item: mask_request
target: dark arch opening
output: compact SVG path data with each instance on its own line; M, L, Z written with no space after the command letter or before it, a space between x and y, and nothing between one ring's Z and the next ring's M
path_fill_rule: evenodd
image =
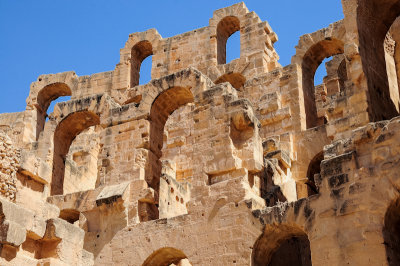
M254 245L252 255L252 265L255 266L312 266L310 243L307 234L299 228L285 225L276 225L272 226L268 225L267 226L264 232L259 238Z
M386 65L384 43L386 35L394 21L400 13L400 2L396 0L359 0L357 11L357 24L360 44L359 48L363 70L366 76L368 88L368 110L370 121L378 121L390 119L398 115L395 104L391 98L389 85Z
M315 175L319 175L321 172L321 163L324 158L324 153L320 151L310 162L307 172L307 179L306 184L307 186L308 196L314 195L319 193L319 189L316 183L315 179Z
M186 259L187 257L182 251L174 248L166 247L158 250L154 252L146 259L142 265L143 266L168 266L172 264L178 264L182 259Z
M52 101L53 101L60 97L67 96L71 96L72 92L70 88L67 84L63 83L54 83L44 87L44 88L40 90L37 96L37 107L36 105L37 113L36 136L36 140L38 140L41 132L43 131L46 120L47 115L47 111Z
M89 111L79 111L69 115L60 122L56 128L54 135L54 141L53 164L52 175L51 188L50 195L62 195L63 191L65 168L65 162L66 156L68 152L72 142L76 136L86 129L92 126L100 124L100 119L98 115Z
M130 83L131 87L135 87L135 86L139 85L140 77L140 73L141 65L144 59L145 59L149 56L153 55L153 51L152 44L148 41L141 41L132 47L131 54L131 72Z
M217 60L218 64L226 64L226 51L227 47L226 46L228 38L233 34L238 31L240 31L240 22L238 18L234 16L227 16L220 21L217 26Z
M398 199L392 202L388 208L385 216L384 223L383 232L384 242L388 264L391 266L400 265L400 196Z
M315 99L315 92L314 79L315 73L318 67L323 61L324 59L344 52L344 45L342 41L335 39L326 39L315 44L307 51L303 58L302 65L302 80L303 93L306 117L306 128L312 128L324 124L324 121L318 119L316 104Z
M150 187L151 187L156 191L158 196L160 182L161 168L162 167L160 159L162 155L164 128L166 122L168 118L174 111L183 106L194 101L194 98L189 88L177 87L173 87L159 94L152 104L150 112L150 142L151 160L150 171L146 172L146 180Z
M340 92L343 92L345 89L345 83L348 79L347 70L346 61L347 60L343 59L340 64L338 68L338 76L339 80Z
M242 74L238 73L227 73L218 78L214 83L217 84L225 82L229 82L234 88L238 90L242 90L245 82L246 82L246 80L244 76Z

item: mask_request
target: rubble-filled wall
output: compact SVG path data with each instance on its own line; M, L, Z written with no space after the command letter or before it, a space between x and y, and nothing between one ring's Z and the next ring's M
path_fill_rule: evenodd
M396 265L400 263L399 235L398 134L399 87L398 18L400 7L395 0L376 1L342 0L345 18L318 31L301 36L290 65L281 67L273 45L279 39L269 25L240 3L214 12L208 26L165 39L154 29L131 34L120 52L120 61L114 70L80 77L73 72L42 75L32 84L24 113L0 114L0 265L7 265L248 265ZM226 63L227 40L235 31L240 33L240 58ZM139 85L141 62L152 55L152 81ZM325 58L331 58L324 66L327 73L321 85L313 83L316 71ZM51 102L60 96L71 96L71 100L56 104L54 113L47 113Z
M16 174L18 169L20 157L20 151L14 147L13 143L9 137L4 133L0 131L0 194L5 198L15 203L16 194L17 190L16 185L16 180L17 176Z

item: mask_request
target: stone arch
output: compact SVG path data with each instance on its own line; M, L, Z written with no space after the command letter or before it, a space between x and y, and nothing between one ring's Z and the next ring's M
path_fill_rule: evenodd
M249 11L243 2L231 6L214 11L213 16L210 20L209 27L210 25L211 44L214 48L215 53L215 57L217 65L226 64L226 43L229 37L236 32L241 30L241 28L248 26L255 26L250 22L257 21L255 24L259 23L259 20L254 20L252 21L246 20L246 16L250 13ZM241 42L240 53L242 57L244 52L246 47L243 47ZM242 31L240 37L242 40ZM253 16L256 13L252 13Z
M107 112L115 108L119 108L121 106L115 102L109 95L105 94L96 94L98 95L89 96L84 98L58 103L55 106L53 114L50 118L56 121L57 125L61 123L66 117L76 112L89 111L105 119L108 118L109 113ZM104 122L103 124L108 122Z
M37 113L36 136L36 140L38 140L40 134L43 130L46 119L47 114L47 110L53 100L55 100L60 97L65 96L71 96L72 94L70 87L64 83L54 83L44 87L44 88L39 91L37 98Z
M310 162L307 171L307 181L306 181L308 196L314 195L319 193L319 189L317 184L317 180L315 180L315 175L320 174L321 170L321 163L324 158L324 153L323 151L314 156L314 157Z
M145 40L139 42L133 46L131 50L130 67L130 86L133 87L139 85L140 73L141 64L146 57L153 55L153 49L152 45L149 41Z
M331 25L327 28L314 33L302 36L296 49L297 49L296 55L292 59L292 64L297 64L301 66L302 72L302 87L304 106L306 121L306 128L312 128L323 124L323 121L318 121L318 118L315 97L314 77L317 69L324 59L332 56L344 53L345 33L345 29L342 20Z
M140 68L142 61L146 58L151 55L156 55L159 48L159 43L162 39L161 35L157 31L156 29L150 29L146 31L134 33L129 35L129 38L125 44L124 48L120 49L120 62L117 66L117 69L122 72L126 73L125 77L124 82L126 81L126 87L128 88L137 86L139 83L139 76Z
M385 216L384 220L383 235L386 252L386 254L388 265L400 265L400 196L398 198L392 201L387 210Z
M147 181L152 188L158 191L162 166L160 160L162 154L161 150L163 145L163 138L164 126L169 116L180 107L192 102L194 102L194 97L189 87L184 87L174 86L160 93L153 102L150 111L150 150L152 153L151 171L146 176Z
M271 266L286 265L296 265L311 266L311 255L310 242L306 233L306 232L296 225L282 224L278 225L272 224L274 225L266 225L263 234L258 238L253 247L252 256L252 265L255 266L267 265Z
M226 46L228 38L233 34L238 31L240 31L240 20L235 16L226 16L225 18L221 19L217 26L217 60L218 64L226 64Z
M244 85L246 81L246 79L242 74L238 73L228 73L219 77L214 83L217 84L225 82L229 82L234 88L238 90L242 90Z
M341 40L333 39L328 39L319 42L310 47L310 48L304 56L302 63L302 84L306 117L306 122L307 128L311 128L323 124L318 119L315 98L314 75L318 67L324 59L334 55L340 54L344 52L344 44Z
M44 75L39 76L37 81L36 81L31 84L30 93L27 99L27 110L34 110L35 112L32 117L36 118L36 126L32 137L37 141L39 138L41 132L43 131L45 122L46 120L47 110L53 100L63 96L68 96L75 97L78 85L78 77L74 72L70 72L66 72L54 74L50 74Z
M143 262L142 266L168 266L172 264L177 264L182 260L187 259L187 256L180 250L173 248L169 247L165 247L155 251Z
M396 0L387 0L383 1L377 0L358 0L357 15L357 24L359 39L359 52L361 56L362 67L367 80L368 94L368 111L370 120L375 121L388 120L398 115L398 111L390 92L385 56L384 42L387 34L391 26L400 14L400 2Z
M124 104L130 104L134 103L137 108L135 108L135 113L140 114L145 114L150 115L152 104L159 95L170 88L175 87L189 88L194 98L199 97L201 93L214 85L214 83L206 76L199 71L193 68L188 68L159 79L152 80L149 84L138 86L135 88L130 88L127 92L127 97Z
M53 164L52 177L51 184L51 188L50 195L63 195L63 190L65 163L65 158L68 152L70 146L75 137L79 134L84 130L92 126L100 124L100 117L96 114L90 111L79 111L70 114L66 117L58 124L54 133L54 141Z
M163 146L164 127L167 120L172 113L179 108L189 103L197 104L204 97L203 92L215 85L210 79L194 68L189 68L159 79L155 79L145 85L130 88L127 92L127 102L128 104L116 111L120 113L119 117L111 118L111 120L118 119L118 120L104 122L107 123L119 123L138 118L145 118L150 121L148 135L149 140L144 148L149 151L145 168L145 178L148 185L155 190L155 200L154 204L157 205L159 201L159 194L162 165L160 160L162 155L161 151Z
M56 104L54 111L50 118L57 126L53 128L54 132L46 132L48 137L52 135L54 148L53 153L53 163L50 195L58 195L63 193L64 176L65 166L65 159L73 140L82 132L92 126L103 125L108 122L101 122L101 119L109 119L108 114L111 109L120 107L109 95L105 94L96 95L76 100L72 100ZM38 143L47 141L41 138Z
M138 86L134 88L130 88L127 92L126 105L122 108L116 109L115 111L121 114L117 117L109 117L109 119L103 123L120 123L134 119L146 117L151 123L155 119L153 113L154 115L155 106L164 99L169 101L164 102L163 105L167 109L160 111L161 116L160 121L166 120L167 116L181 106L192 101L195 104L202 100L202 93L215 85L209 78L194 68L188 68L159 79L155 79L145 85ZM158 145L153 144L151 149L157 153ZM153 175L148 176L151 180Z

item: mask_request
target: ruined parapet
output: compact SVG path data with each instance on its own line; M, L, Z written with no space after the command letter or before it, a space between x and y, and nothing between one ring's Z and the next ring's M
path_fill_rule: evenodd
M13 146L13 143L9 137L0 130L0 195L5 198L11 201L15 201L16 197L17 188L16 186L17 172L19 168L20 158L20 150L19 150Z
M264 168L261 174L261 179L260 192L262 198L265 199L267 206L273 206L280 202L284 202L288 201L291 202L297 200L296 185L291 172L292 161L288 152L282 148L280 142L277 138L269 138L263 142Z
M274 45L278 38L269 25L240 3L214 11L208 26L165 39L154 29L129 35L115 70L79 77L73 72L43 75L32 84L26 112L0 115L0 129L10 136L0 134L0 192L5 193L0 201L0 264L29 265L41 264L100 265L271 265L382 264L385 259L398 262L399 229L400 205L398 169L399 155L399 118L367 124L371 117L378 117L391 108L370 106L376 88L368 88L364 70L370 71L361 60L364 39L358 40L354 22L348 1L344 1L346 18L313 33L301 36L290 66L280 67ZM385 39L389 82L393 86L399 37L396 22ZM226 40L235 32L240 34L240 57L230 62L226 60ZM151 82L139 86L141 62L152 54ZM324 59L331 56L332 60L325 64L327 75L320 85L314 83L314 73ZM71 100L56 104L52 113L46 109L52 101L63 95L71 95ZM376 55L385 49L381 40ZM378 96L396 99L394 94Z
M173 162L169 161L162 161L162 168L160 181L159 202L159 219L173 217L180 215L187 214L187 204L190 199L190 192L191 186L188 182L183 183L176 180L176 167Z

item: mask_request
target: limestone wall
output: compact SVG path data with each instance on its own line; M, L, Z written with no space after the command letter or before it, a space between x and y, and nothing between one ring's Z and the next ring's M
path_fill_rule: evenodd
M16 194L17 190L16 185L16 180L17 176L16 175L19 165L20 155L20 151L14 147L11 140L5 133L0 131L0 195L5 198L9 200L14 202L16 198Z
M398 227L400 214L398 170L399 152L398 81L397 21L393 14L400 15L400 10L393 0L386 0L376 7L375 27L368 27L374 5L362 0L343 1L344 19L315 32L301 36L290 65L281 67L273 45L278 39L269 25L240 3L215 11L209 21L208 26L165 39L154 29L131 34L120 52L120 61L114 70L80 77L73 72L42 75L32 83L25 112L0 115L0 152L0 264L7 265L254 265L398 265L400 261ZM240 58L226 63L226 41L234 32L240 32ZM141 61L152 55L152 81L139 85ZM325 66L327 73L322 84L314 84L314 75L321 61L332 56ZM46 109L55 98L71 95L71 100L57 104L50 115Z

